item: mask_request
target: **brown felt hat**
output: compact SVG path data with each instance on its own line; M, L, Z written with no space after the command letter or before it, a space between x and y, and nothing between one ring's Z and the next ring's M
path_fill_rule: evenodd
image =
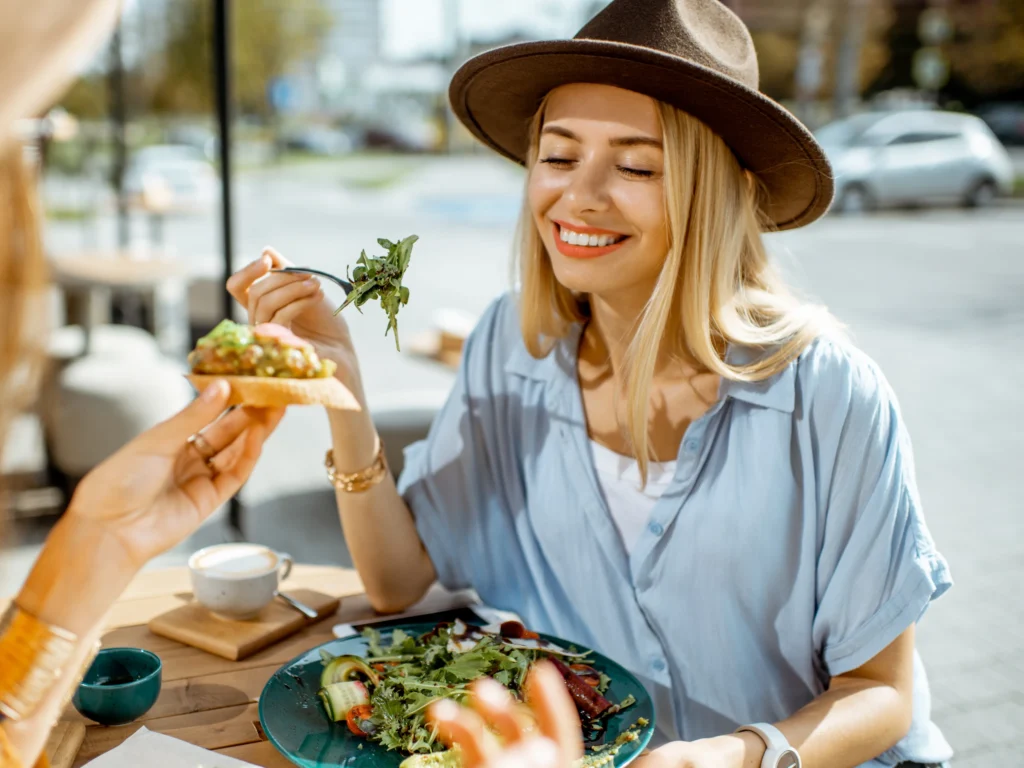
M570 82L606 84L638 92L677 107L708 125L731 149L743 167L757 175L768 191L767 213L779 229L792 229L809 223L825 213L833 197L833 174L823 151L807 129L790 112L758 91L759 77L755 48L744 23L717 0L614 0L570 40L539 41L499 47L470 59L456 73L448 90L453 112L479 140L508 158L525 165L529 123L547 92Z

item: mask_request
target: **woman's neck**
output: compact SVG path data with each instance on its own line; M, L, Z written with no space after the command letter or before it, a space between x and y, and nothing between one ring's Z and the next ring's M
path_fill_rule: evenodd
M631 304L618 300L611 302L590 296L590 318L580 343L577 372L590 436L618 453L634 455L630 437L625 434L629 404L624 397L627 382L626 357L644 309L645 301ZM668 345L664 345L655 364L655 370L648 393L651 406L649 417L652 458L659 461L671 460L677 455L680 442L688 425L702 415L716 401L719 382L718 376L704 371L702 367L673 353Z
M613 301L609 301L591 294L590 299L591 318L583 343L590 353L589 358L593 361L603 359L617 378L621 375L628 349L637 330L646 302L632 301L620 297Z
M626 374L626 359L629 348L637 332L648 298L647 294L631 299L627 296L616 295L612 301L590 294L589 301L591 319L585 329L580 348L580 362L584 363L590 378L597 376L602 379L612 376L620 387L624 385ZM688 355L668 344L662 343L656 360L652 385L690 378L706 372L706 368ZM672 334L666 333L664 338L670 338Z

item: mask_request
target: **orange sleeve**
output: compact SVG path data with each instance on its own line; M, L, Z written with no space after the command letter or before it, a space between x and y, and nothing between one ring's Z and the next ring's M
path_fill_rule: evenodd
M21 768L21 764L9 742L4 728L0 724L0 768ZM49 762L44 753L36 763L35 768L50 768Z

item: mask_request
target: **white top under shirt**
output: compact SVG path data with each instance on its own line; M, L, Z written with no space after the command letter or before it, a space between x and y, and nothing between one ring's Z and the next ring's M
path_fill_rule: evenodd
M632 552L636 542L648 523L652 509L672 480L676 469L676 461L649 463L647 486L642 490L638 463L634 458L621 455L591 440L591 444L597 478L613 520L627 552Z
M649 463L647 486L641 491L639 466L635 459L617 453L591 440L592 451L598 482L609 511L627 552L630 553L648 523L652 509L672 480L676 469L676 461ZM656 709L657 731L651 744L652 748L679 739L672 713L671 689L645 678L640 679L652 695Z

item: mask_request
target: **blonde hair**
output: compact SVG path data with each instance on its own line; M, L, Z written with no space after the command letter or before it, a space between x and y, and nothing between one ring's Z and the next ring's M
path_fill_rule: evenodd
M42 346L36 343L39 335L33 324L45 322L39 310L48 275L42 252L38 208L33 174L18 143L12 143L0 146L0 451L14 416L30 404L38 387L43 360ZM0 524L5 511L0 507Z
M667 352L671 360L690 360L706 370L732 381L760 381L781 372L833 321L826 308L802 302L795 297L769 259L761 237L762 230L771 228L760 202L763 191L753 175L743 170L723 140L702 122L669 105L658 103L664 146L665 213L669 232L669 246L659 279L637 323L625 360L624 387L628 412L624 434L634 452L645 485L652 450L649 436L650 390L660 352ZM585 296L578 296L558 282L527 202L519 219L519 261L521 274L520 319L524 342L533 357L545 357L557 339L566 335L573 324L586 322L590 314ZM543 102L532 122L527 168L531 170L536 160L545 106ZM729 344L755 348L763 353L747 364L737 365L725 361Z

